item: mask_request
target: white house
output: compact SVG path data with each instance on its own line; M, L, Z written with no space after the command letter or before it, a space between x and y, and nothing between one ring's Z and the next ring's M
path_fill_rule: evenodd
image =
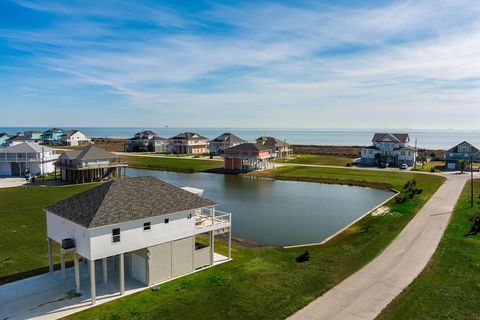
M30 173L34 175L41 175L51 173L55 171L55 163L59 156L60 155L55 154L53 149L33 142L24 142L0 150L0 175L13 176L21 176Z
M82 132L78 130L66 130L68 131L64 131L62 135L60 136L60 140L63 145L70 146L87 145L91 143L91 139L85 134Z
M223 134L219 136L214 139L209 141L208 148L211 154L218 155L219 155L223 154L224 150L247 142L247 141L240 138L234 134L230 133L223 133Z
M372 146L363 147L361 151L361 163L365 165L379 165L382 163L388 163L389 165L397 167L403 164L407 164L409 166L415 166L417 154L416 149L409 146L410 139L408 134L398 133L375 133L372 139Z
M72 197L56 203L46 208L47 231L49 248L49 270L53 273L53 263L52 248L53 242L60 244L62 278L65 279L64 253L74 252L75 279L76 291L80 292L80 273L79 256L89 261L90 285L92 304L96 302L95 263L102 260L104 281L108 279L107 273L109 260L118 265L120 295L125 292L125 270L129 276L148 287L213 265L219 255L214 252L214 235L228 233L228 257L220 257L225 260L230 259L231 229L230 214L217 211L215 202L152 177L135 177L109 181ZM202 234L208 235L209 244L205 245L195 240Z

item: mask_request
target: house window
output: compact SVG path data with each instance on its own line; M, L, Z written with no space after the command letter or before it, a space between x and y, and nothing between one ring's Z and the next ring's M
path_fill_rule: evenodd
M169 218L166 218L164 221L165 224L168 224L169 222Z
M149 222L145 222L143 225L143 230L146 231L151 229L151 223Z
M371 154L373 154L373 150L370 149L368 153Z
M113 243L117 243L120 242L120 228L116 228L112 230L112 239Z
M401 151L401 155L405 155L405 151Z

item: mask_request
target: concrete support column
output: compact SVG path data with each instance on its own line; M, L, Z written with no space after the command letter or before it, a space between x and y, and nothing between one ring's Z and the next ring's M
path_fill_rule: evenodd
M119 274L120 290L120 294L123 295L124 295L125 287L124 266L124 255L123 253L119 255Z
M214 235L213 231L214 230L210 231L210 265L213 265L214 261Z
M103 266L103 278L104 284L107 284L108 280L108 269L107 258L103 258L102 260Z
M94 305L96 304L96 288L95 269L95 260L89 260L89 266L91 294L91 304Z
M74 254L74 263L75 279L76 293L80 293L80 271L79 258L77 253L75 251Z
M48 255L49 262L48 260L49 266L49 273L52 274L54 270L53 269L53 262L52 245L52 239L50 238L48 238Z
M65 281L65 258L63 250L61 249L60 255L61 263L61 277L62 281Z
M228 259L231 259L231 230L230 230L228 234ZM231 226L229 227L231 228Z

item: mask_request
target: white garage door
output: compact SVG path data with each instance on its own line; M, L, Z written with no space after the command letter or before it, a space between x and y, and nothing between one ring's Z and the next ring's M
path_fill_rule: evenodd
M456 168L456 163L448 163L447 165L447 169L451 170L455 170Z

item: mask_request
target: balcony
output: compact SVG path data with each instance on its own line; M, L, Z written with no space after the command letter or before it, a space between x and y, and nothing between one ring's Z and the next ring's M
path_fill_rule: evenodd
M31 157L5 156L0 154L0 162L45 162L54 161L58 159L58 155L54 155L42 157Z
M231 220L231 213L228 213L216 210L203 209L195 214L195 232L198 233L209 232L207 231L217 230L222 231L220 233L227 232L230 230Z
M72 164L66 164L58 163L56 164L57 168L60 168L72 170L79 170L100 169L104 168L121 167L127 167L127 162L123 161L113 161L109 162L103 162Z

